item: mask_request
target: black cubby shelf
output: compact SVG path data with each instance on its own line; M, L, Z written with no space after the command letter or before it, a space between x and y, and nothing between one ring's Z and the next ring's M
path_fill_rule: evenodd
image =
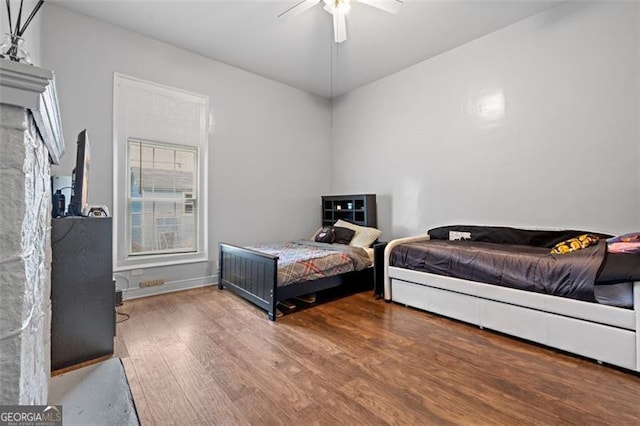
M322 196L322 220L323 226L332 225L340 219L363 226L372 227L377 227L377 219L376 198L376 194L356 194L354 195L344 195Z

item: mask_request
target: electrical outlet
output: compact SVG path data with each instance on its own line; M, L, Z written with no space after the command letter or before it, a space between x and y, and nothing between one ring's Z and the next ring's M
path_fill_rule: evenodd
M139 284L140 287L144 287L153 286L163 285L165 282L165 280L163 279L157 279L155 280L151 280L141 281Z

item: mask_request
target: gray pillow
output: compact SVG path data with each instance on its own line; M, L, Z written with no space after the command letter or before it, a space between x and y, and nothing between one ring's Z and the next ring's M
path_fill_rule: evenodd
M335 232L333 227L331 226L325 226L316 234L315 239L316 242L328 243L330 244L334 242L335 238Z
M339 244L343 244L348 245L351 241L355 235L355 231L351 229L346 228L337 226L333 226L334 233L335 237L334 239L334 243Z

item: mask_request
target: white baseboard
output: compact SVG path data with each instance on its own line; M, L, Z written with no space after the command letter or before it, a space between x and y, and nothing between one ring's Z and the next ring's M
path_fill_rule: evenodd
M128 300L174 292L213 285L217 285L218 276L213 276L201 277L192 279L168 282L159 286L139 287L131 288L127 290L123 290L123 300Z

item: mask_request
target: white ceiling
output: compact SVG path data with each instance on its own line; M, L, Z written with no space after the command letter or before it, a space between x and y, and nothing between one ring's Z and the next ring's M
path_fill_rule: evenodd
M299 1L251 0L224 1L218 0L183 1L151 0L124 1L120 0L49 0L64 7L114 24L136 32L327 98L340 95L554 6L559 3L554 1L486 0L465 1L449 0L436 1L405 0L399 15L392 15L366 5L354 3L347 17L347 41L338 45L333 42L332 17L319 5L299 15L285 19L277 19L278 15Z

